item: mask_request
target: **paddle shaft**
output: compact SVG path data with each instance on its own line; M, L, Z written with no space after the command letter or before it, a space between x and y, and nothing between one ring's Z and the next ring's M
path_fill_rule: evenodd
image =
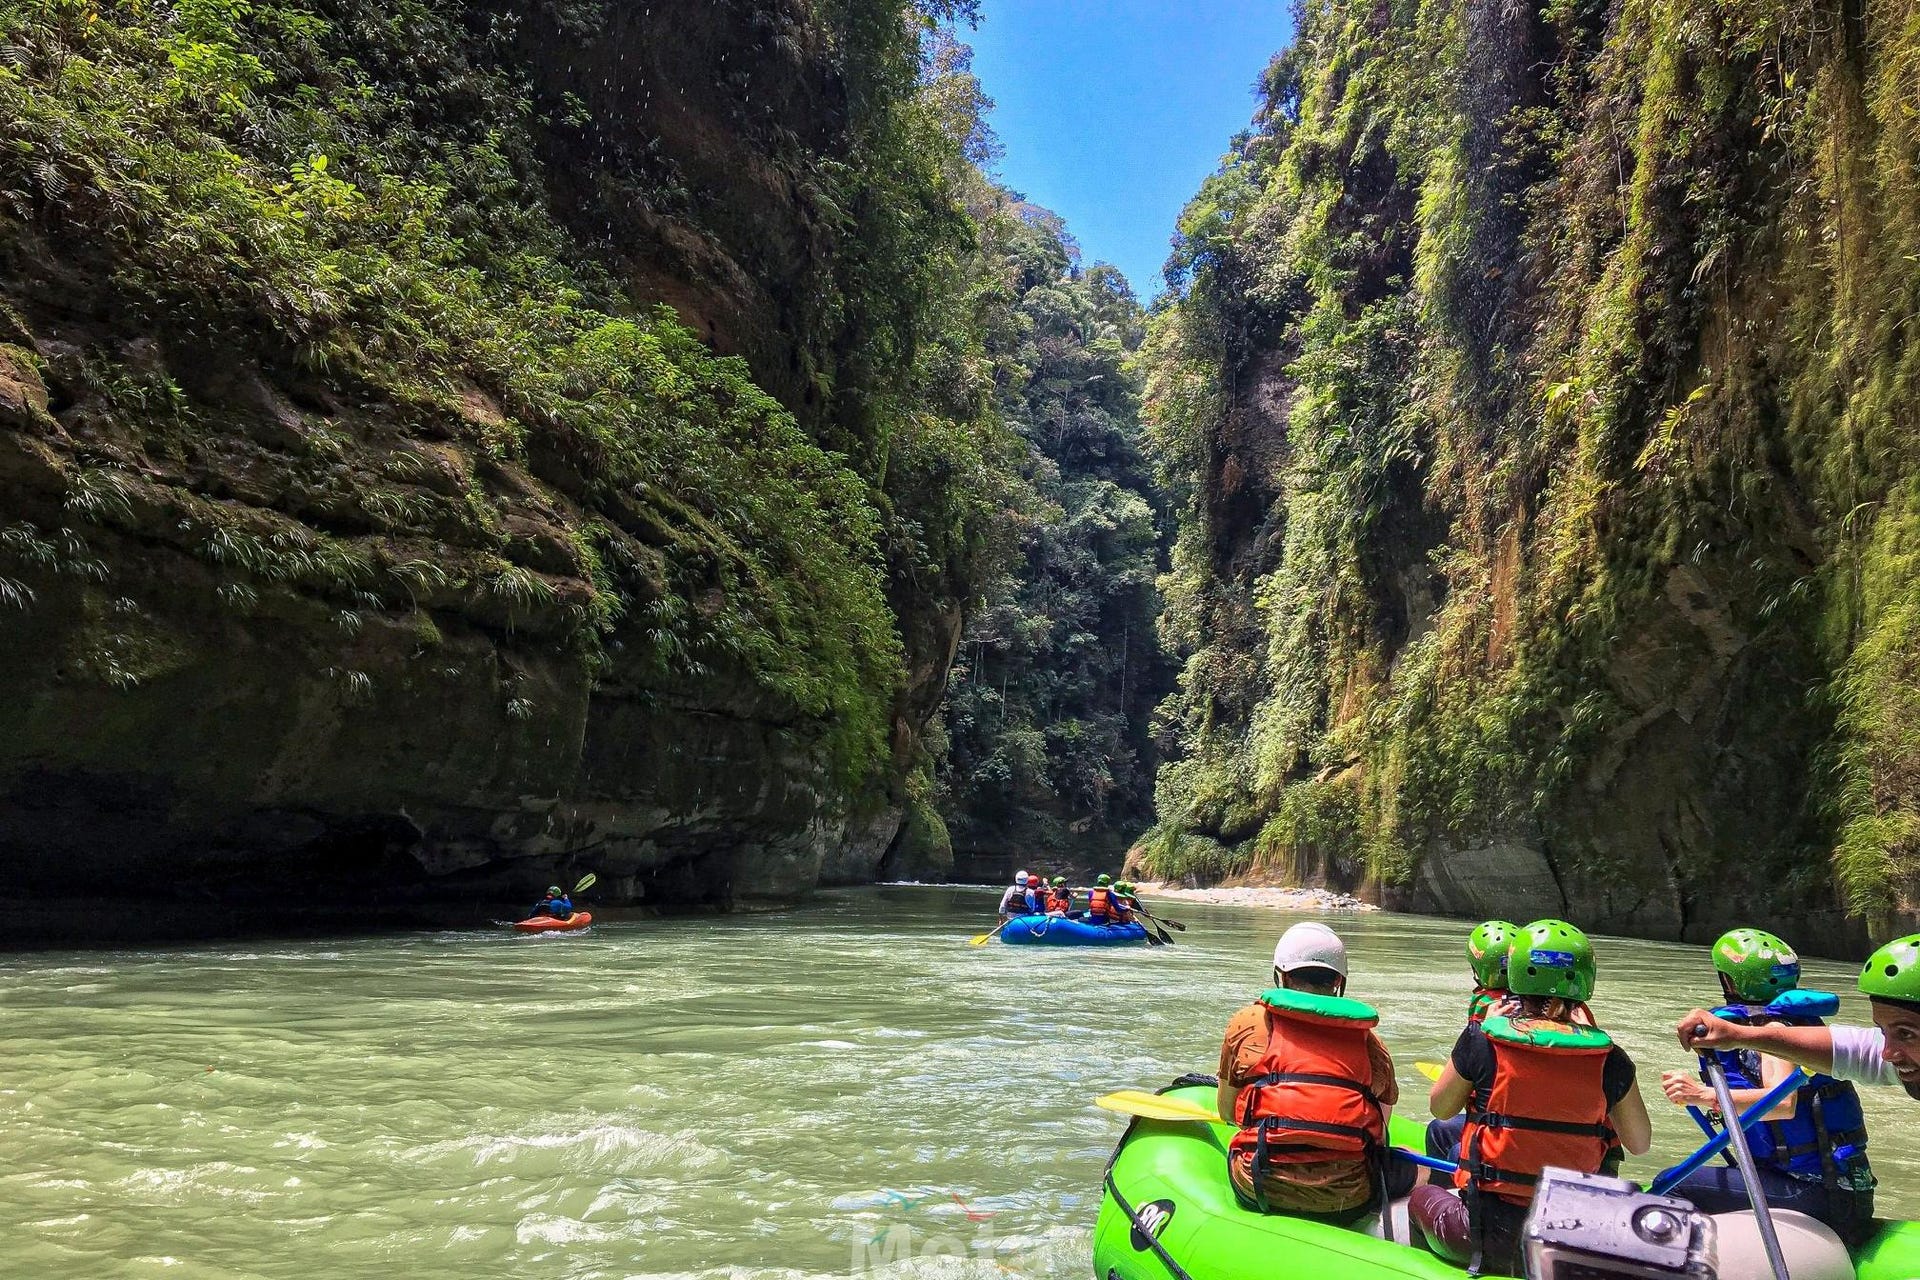
M1448 1173L1458 1172L1458 1165L1453 1162L1420 1154L1404 1148L1390 1147L1387 1152L1391 1157L1422 1167Z
M989 933L977 936L970 941L972 946L982 946L1002 931L1018 917L1011 917L1003 921Z
M1173 940L1166 932L1158 920L1136 901L1133 908L1141 918L1146 921L1151 930L1157 931L1157 942L1161 945L1173 945ZM1149 932L1149 939L1155 938L1155 932Z
M1769 1205L1742 1125L1737 1122L1726 1127L1752 1208L1759 1226L1762 1240L1775 1280L1790 1280L1776 1232ZM1709 1053L1701 1055L1701 1062L1713 1086L1723 1116L1736 1116L1736 1109L1723 1068L1716 1057Z
M1739 1116L1736 1124L1732 1124L1682 1162L1655 1181L1651 1189L1658 1194L1666 1194L1676 1185L1722 1152L1730 1140L1731 1131L1749 1128L1787 1096L1805 1084L1805 1075L1798 1069Z

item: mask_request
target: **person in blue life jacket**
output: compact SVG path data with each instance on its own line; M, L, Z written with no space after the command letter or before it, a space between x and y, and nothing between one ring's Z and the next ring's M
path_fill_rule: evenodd
M1101 874L1096 878L1095 885L1089 892L1086 919L1088 923L1098 925L1107 925L1114 916L1114 892L1112 888L1112 876L1105 874Z
M552 885L547 889L545 897L535 905L528 918L549 917L559 920L569 919L574 911L570 898L559 885Z
M1024 899L1025 914L1035 916L1047 914L1049 897L1046 878L1041 872L1030 875Z
M1854 1084L1814 1071L1805 1084L1748 1130L1748 1140L1767 1200L1775 1208L1801 1212L1825 1222L1844 1238L1857 1239L1870 1227L1876 1181L1868 1162L1864 1116ZM1725 1003L1711 1012L1718 1018L1745 1027L1821 1027L1840 1007L1837 995L1800 989L1800 964L1795 950L1773 933L1743 927L1726 933L1713 945L1712 958ZM1790 1076L1795 1066L1786 1059L1749 1048L1721 1048L1711 1051L1725 1072L1735 1105L1745 1110ZM1704 1166L1678 1183L1670 1192L1711 1213L1743 1211L1749 1202L1741 1172L1729 1163ZM1672 1104L1711 1113L1717 1105L1713 1090L1689 1072L1664 1072L1661 1087Z

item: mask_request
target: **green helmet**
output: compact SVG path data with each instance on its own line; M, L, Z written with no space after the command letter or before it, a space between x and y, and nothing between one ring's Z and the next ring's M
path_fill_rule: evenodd
M1779 994L1799 987L1800 966L1797 954L1787 943L1769 932L1746 927L1728 931L1718 939L1712 949L1713 964L1735 999L1750 1004L1769 1005Z
M552 897L559 897L562 893L561 887L557 885L552 885L547 889L547 894Z
M1516 995L1548 996L1583 1002L1591 997L1598 971L1591 944L1581 930L1561 920L1545 919L1527 925L1516 933L1508 958L1508 989Z
M1863 967L1858 986L1862 994L1920 1004L1920 934L1914 934L1887 943L1872 954Z
M1476 927L1470 935L1467 950L1471 968L1480 986L1492 989L1505 989L1507 985L1507 968L1509 951L1513 940L1521 932L1518 925L1502 920L1489 920Z
M1114 888L1124 894L1131 894L1135 891L1132 883L1124 880L1115 883Z
M1056 886L1063 886L1067 885L1068 881L1067 877L1063 875L1057 875L1052 878L1052 884Z
M1112 882L1111 876L1106 874L1100 874L1096 880L1096 886L1103 887L1109 886Z

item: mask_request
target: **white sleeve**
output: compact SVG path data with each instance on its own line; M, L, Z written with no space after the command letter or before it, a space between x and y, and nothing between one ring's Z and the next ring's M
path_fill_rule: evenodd
M1832 1038L1834 1065L1833 1075L1837 1079L1872 1085L1893 1085L1898 1083L1898 1077L1883 1056L1884 1035L1877 1027L1865 1027L1835 1024L1829 1027Z

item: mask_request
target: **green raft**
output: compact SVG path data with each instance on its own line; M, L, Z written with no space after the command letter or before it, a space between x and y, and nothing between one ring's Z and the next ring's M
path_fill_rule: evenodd
M1421 1280L1458 1280L1466 1274L1418 1247L1308 1221L1250 1211L1239 1205L1226 1175L1225 1146L1232 1133L1231 1125L1134 1119L1123 1136L1108 1167L1092 1250L1097 1280L1274 1280L1296 1276L1322 1280L1374 1280L1398 1276ZM1913 1280L1920 1275L1920 1223L1890 1223L1854 1255L1857 1280ZM1214 1085L1186 1077L1166 1093L1211 1109L1214 1104ZM1422 1126L1397 1116L1392 1130L1394 1141L1417 1150L1422 1146Z

